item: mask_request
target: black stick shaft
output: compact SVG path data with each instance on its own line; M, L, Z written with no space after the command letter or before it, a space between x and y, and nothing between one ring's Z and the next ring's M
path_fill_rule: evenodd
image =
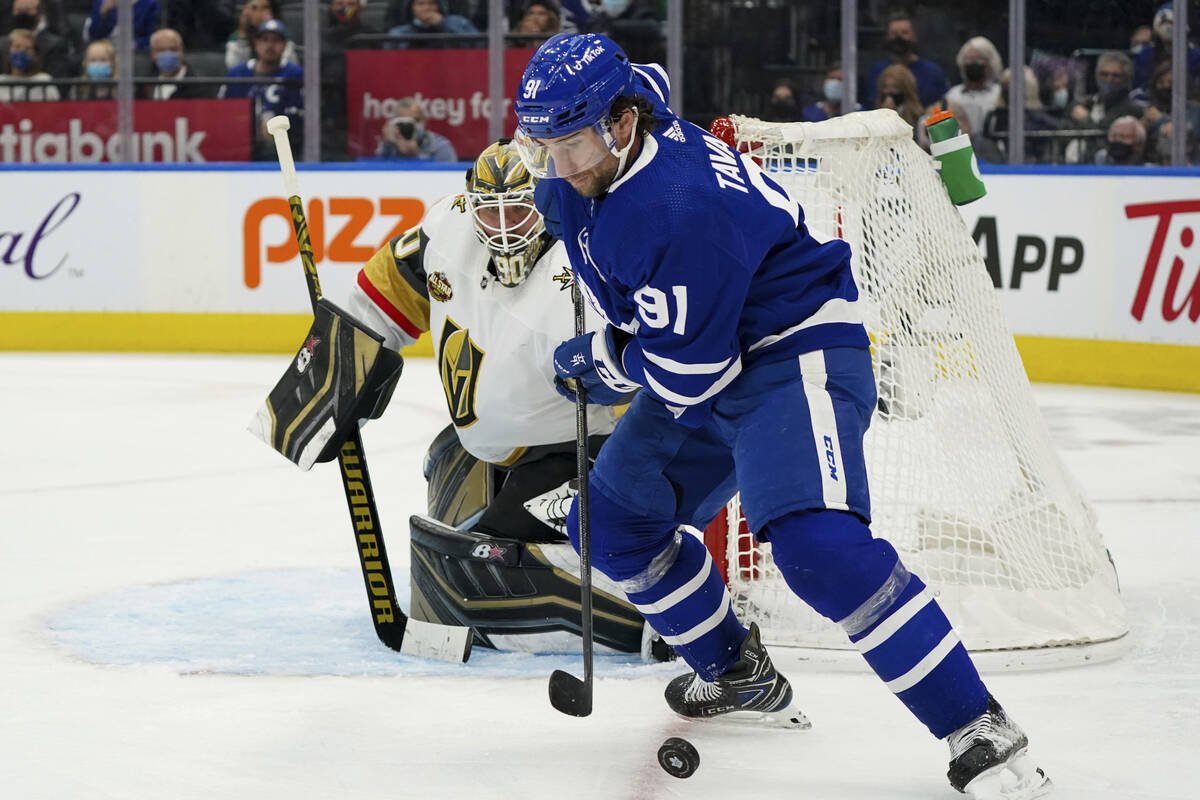
M593 676L593 629L589 508L588 475L589 466L588 451L588 430L586 393L581 383L576 381L577 471L579 484L578 505L581 600L581 629L585 692L591 695ZM576 336L583 335L585 327L584 303L576 276L573 286L572 294L574 307Z

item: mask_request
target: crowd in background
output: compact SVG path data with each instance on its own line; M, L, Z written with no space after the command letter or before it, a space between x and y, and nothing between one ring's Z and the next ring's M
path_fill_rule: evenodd
M114 99L117 77L128 68L136 78L138 99L247 98L253 105L252 158L273 158L263 122L277 113L292 116L295 145L303 128L302 3L269 0L134 0L132 30L136 53L132 65L120 65L116 46L117 0L0 0L0 103ZM1015 72L1025 84L1025 162L1112 165L1170 164L1173 6L1142 1L1123 4L1125 24L1118 47L1081 29L1077 39L1040 47L1034 30L1027 36L1029 64ZM824 6L804 0L685 0L684 58L689 118L702 125L718 113L744 113L779 121L819 121L843 114L843 74L835 46L838 21ZM944 10L934 0L904 8L863 0L856 108L892 108L913 126L918 143L928 146L922 121L943 107L952 110L982 161L1007 162L1008 94L1014 71L1005 66L1004 49L978 29L958 42L947 42ZM346 50L486 47L487 0L329 0L320 6L321 154L325 160L346 159ZM529 47L560 31L599 31L614 37L636 62L666 62L666 0L504 0L509 45ZM453 141L427 129L421 104L408 102L380 128L376 158L459 160ZM1200 50L1189 45L1186 124L1187 161L1192 164L1200 109L1193 83L1200 77ZM756 55L763 68L754 73L734 65ZM788 39L786 54L767 64L781 36ZM745 30L757 20L778 21L759 30ZM934 47L925 46L929 29L939 34ZM956 28L970 30L966 15Z

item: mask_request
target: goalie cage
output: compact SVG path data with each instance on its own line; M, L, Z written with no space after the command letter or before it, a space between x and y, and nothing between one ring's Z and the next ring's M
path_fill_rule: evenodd
M1054 452L980 253L940 181L933 159L913 142L912 129L889 109L849 114L820 123L771 123L731 116L735 147L751 156L802 205L809 229L818 239L841 238L849 243L871 345L880 400L865 443L876 535L891 541L907 566L930 585L970 651L1007 651L980 663L992 667L1048 666L1117 657L1128 626L1115 571L1092 510ZM724 569L740 619L757 621L768 644L811 648L852 649L841 629L812 611L790 591L771 561L769 545L758 545L748 531L736 497L705 533L706 542Z

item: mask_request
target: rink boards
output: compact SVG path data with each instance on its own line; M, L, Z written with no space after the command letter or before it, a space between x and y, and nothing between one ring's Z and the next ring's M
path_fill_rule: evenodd
M271 165L198 167L88 168L9 168L1 173L8 191L0 193L0 349L197 352L285 352L295 349L308 326L308 303L278 171ZM1016 168L988 171L989 196L961 209L966 230L978 243L1032 380L1200 390L1200 244L1200 170L1041 170ZM360 265L391 237L418 222L429 204L461 188L464 164L398 171L373 165L320 165L301 169L301 186L324 292L335 300L345 297ZM423 340L413 354L431 352Z

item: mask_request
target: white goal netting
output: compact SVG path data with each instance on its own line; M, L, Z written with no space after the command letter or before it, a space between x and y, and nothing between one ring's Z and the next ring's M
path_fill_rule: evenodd
M971 651L1087 644L1119 638L1129 630L1113 567L1091 509L1055 454L979 251L943 187L932 158L912 141L912 129L890 110L856 113L819 123L769 123L733 116L737 143L802 204L810 231L819 239L842 238L852 246L852 266L863 297L880 400L865 443L876 534L893 542L907 566L932 587ZM810 647L849 648L843 631L814 613L789 591L771 561L769 546L756 545L739 516L736 499L729 507L727 576L742 620L757 620L768 643Z

